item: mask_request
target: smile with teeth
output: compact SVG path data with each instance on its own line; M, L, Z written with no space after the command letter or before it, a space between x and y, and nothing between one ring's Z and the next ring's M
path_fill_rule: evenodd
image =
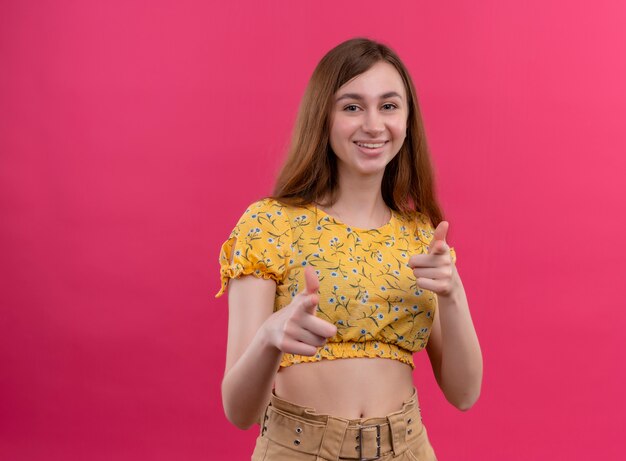
M386 142L372 143L356 142L356 143L359 147L363 147L373 149L382 147L387 142L385 141Z

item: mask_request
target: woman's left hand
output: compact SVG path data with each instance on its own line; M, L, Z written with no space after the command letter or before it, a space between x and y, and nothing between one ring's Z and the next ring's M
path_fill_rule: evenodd
M446 221L441 221L434 232L434 235L429 247L429 253L410 256L408 264L416 277L418 286L423 289L429 290L440 296L446 297L450 296L457 290L459 285L456 276L457 272L450 253L450 248L446 242L446 235L450 224Z

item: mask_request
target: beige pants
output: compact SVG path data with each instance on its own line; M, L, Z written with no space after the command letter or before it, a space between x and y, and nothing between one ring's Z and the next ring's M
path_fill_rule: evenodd
M422 422L415 388L412 397L405 401L401 410L380 418L352 420L316 413L314 409L300 406L282 399L273 394L263 417L261 432L257 439L251 461L318 461L359 460L436 461L436 457L428 439L426 429Z

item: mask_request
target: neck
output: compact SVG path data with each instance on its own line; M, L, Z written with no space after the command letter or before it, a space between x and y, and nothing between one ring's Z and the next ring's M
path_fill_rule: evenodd
M382 182L382 176L378 177L361 177L357 178L353 177L341 177L339 183L339 187L336 195L337 199L332 206L327 206L323 209L332 216L336 217L345 224L361 228L377 228L387 223L391 217L391 213L382 196L381 186Z

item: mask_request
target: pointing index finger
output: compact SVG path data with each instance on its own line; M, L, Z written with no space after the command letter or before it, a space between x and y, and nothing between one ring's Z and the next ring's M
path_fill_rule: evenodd
M308 298L304 301L304 307L305 311L312 315L316 315L317 305L319 301L318 296L319 285L319 281L316 272L311 266L307 265L304 268L305 288L302 293Z
M448 249L448 246L446 242L446 238L449 227L449 223L446 221L441 221L437 227L434 231L434 234L429 246L429 254L445 254Z
M307 264L304 269L305 283L305 292L308 294L313 294L318 292L319 286L319 281L317 275L312 267Z

